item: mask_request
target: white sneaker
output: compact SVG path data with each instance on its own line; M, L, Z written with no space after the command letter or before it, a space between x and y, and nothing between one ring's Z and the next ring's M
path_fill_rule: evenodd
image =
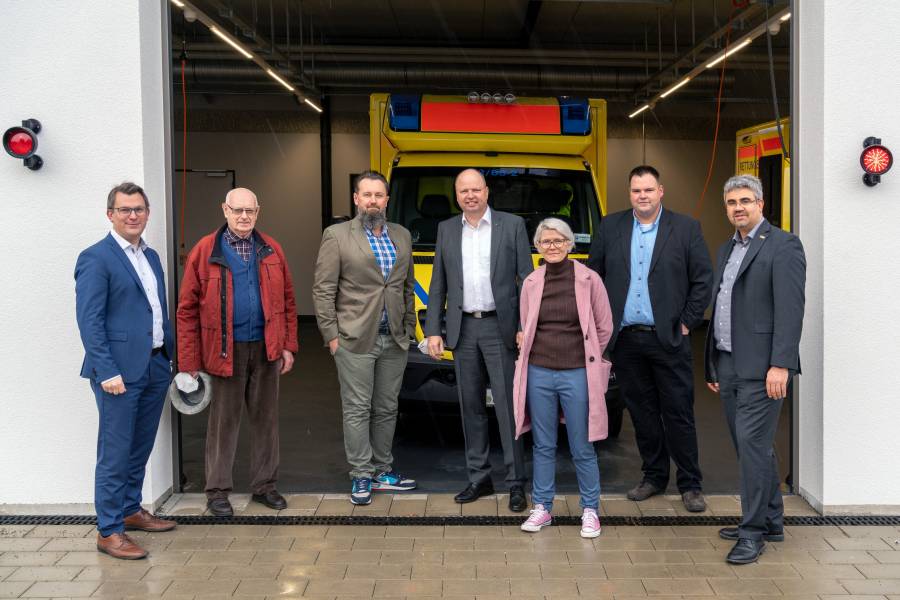
M530 512L530 516L528 518L521 526L521 530L527 532L539 532L542 527L550 525L552 521L551 514L546 510L542 504L536 504Z
M582 538L597 538L601 533L601 527L599 517L595 509L585 508L582 517L582 526L580 534Z

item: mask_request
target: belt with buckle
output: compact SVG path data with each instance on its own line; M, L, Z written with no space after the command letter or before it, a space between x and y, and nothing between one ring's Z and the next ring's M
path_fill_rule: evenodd
M151 354L152 355L156 355L163 351L164 350L164 346L159 346L161 347L156 347L152 349Z
M635 324L622 327L621 331L651 332L655 332L656 330L655 326L646 325L640 324Z
M481 319L497 315L496 310L492 310L490 311L480 311L466 312L462 314L478 319Z

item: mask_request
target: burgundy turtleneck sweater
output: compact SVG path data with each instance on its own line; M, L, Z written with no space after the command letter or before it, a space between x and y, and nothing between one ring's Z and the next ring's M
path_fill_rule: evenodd
M563 261L556 263L545 263L546 267L543 292L534 339L528 363L546 368L559 370L581 368L585 367L585 359L583 339L575 298L574 263L566 257Z

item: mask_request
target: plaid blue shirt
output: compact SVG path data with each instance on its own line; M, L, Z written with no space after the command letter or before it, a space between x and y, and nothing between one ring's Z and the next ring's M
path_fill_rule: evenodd
M396 261L396 251L393 243L389 236L387 226L382 226L382 231L380 236L376 236L373 231L364 226L363 228L375 257L376 262L382 273L384 280L387 280ZM387 326L388 322L386 308L382 311L382 318L379 326Z

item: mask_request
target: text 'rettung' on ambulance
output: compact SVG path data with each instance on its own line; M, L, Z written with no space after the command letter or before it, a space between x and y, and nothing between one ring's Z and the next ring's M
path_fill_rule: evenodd
M764 201L764 217L775 226L791 232L790 174L789 145L791 124L789 117L780 120L781 135L777 122L773 121L739 130L736 134L736 146L735 175L752 175L761 179ZM782 140L787 147L788 153L783 151Z
M416 276L417 343L422 340L438 223L448 218L462 215L455 198L454 178L464 168L475 168L484 175L489 189L489 205L494 209L519 215L525 220L530 240L539 222L551 216L567 221L576 236L571 258L585 261L593 233L606 209L606 101L571 97L531 98L472 93L467 96L396 94L373 94L370 99L370 145L371 167L383 173L390 181L388 219L406 227L411 232ZM435 361L412 346L400 396L405 405L459 404L451 353L446 352L442 361ZM607 399L611 436L617 435L621 425L622 406L612 375ZM489 390L485 403L493 404ZM539 257L533 248L535 265Z

